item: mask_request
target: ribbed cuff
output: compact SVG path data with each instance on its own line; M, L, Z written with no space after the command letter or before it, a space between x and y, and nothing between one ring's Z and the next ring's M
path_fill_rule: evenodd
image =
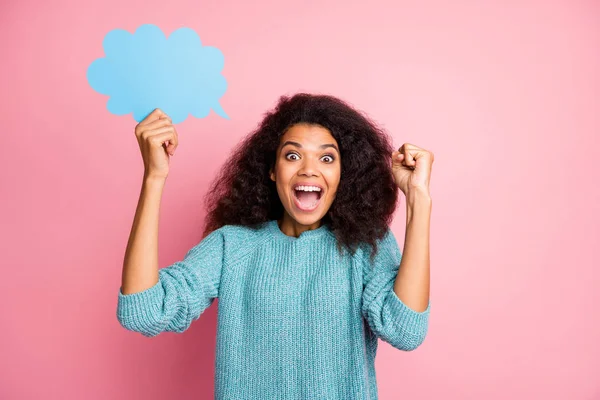
M165 292L161 282L159 281L153 286L143 291L124 295L119 287L117 313L120 318L126 319L134 317L145 319L147 321L153 321L154 313L159 310L164 300Z
M389 307L389 311L391 312L390 319L396 324L403 327L408 331L418 335L422 335L427 332L428 326L428 322L430 311L430 300L425 311L419 312L416 311L407 306L397 295L393 289L392 289L388 295L387 303Z

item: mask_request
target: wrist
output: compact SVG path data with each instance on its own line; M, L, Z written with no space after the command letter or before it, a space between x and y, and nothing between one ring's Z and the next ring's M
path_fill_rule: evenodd
M406 215L407 217L406 222L407 226L416 218L420 220L428 220L430 216L432 207L432 201L428 191L417 190L407 193L406 200Z
M431 198L430 192L428 188L416 187L408 190L406 194L407 204L409 206L414 206L418 204L431 204L432 199Z
M163 176L151 174L146 174L145 172L143 179L144 184L155 186L153 185L163 185L166 181L167 176Z

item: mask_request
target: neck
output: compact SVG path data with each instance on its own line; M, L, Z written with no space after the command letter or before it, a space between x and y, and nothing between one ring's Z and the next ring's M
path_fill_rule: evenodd
M309 225L304 225L295 220L289 216L285 215L283 218L278 220L277 222L280 229L283 233L289 236L298 237L302 232L316 229L321 226L321 220L317 220L317 221Z

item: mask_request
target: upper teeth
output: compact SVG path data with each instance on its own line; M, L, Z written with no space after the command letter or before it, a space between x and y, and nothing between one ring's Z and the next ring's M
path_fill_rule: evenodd
M320 192L321 190L321 188L314 186L297 186L296 185L295 190L310 191L316 191Z

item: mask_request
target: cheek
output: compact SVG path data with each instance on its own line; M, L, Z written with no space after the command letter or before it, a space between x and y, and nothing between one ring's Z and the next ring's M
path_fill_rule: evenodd
M291 201L292 200L291 195L289 188L289 187L286 183L282 183L277 185L279 195L280 199L285 201L286 199Z
M340 182L340 177L339 172L331 172L333 173L327 175L326 179L328 184L329 194L335 194L339 186Z

